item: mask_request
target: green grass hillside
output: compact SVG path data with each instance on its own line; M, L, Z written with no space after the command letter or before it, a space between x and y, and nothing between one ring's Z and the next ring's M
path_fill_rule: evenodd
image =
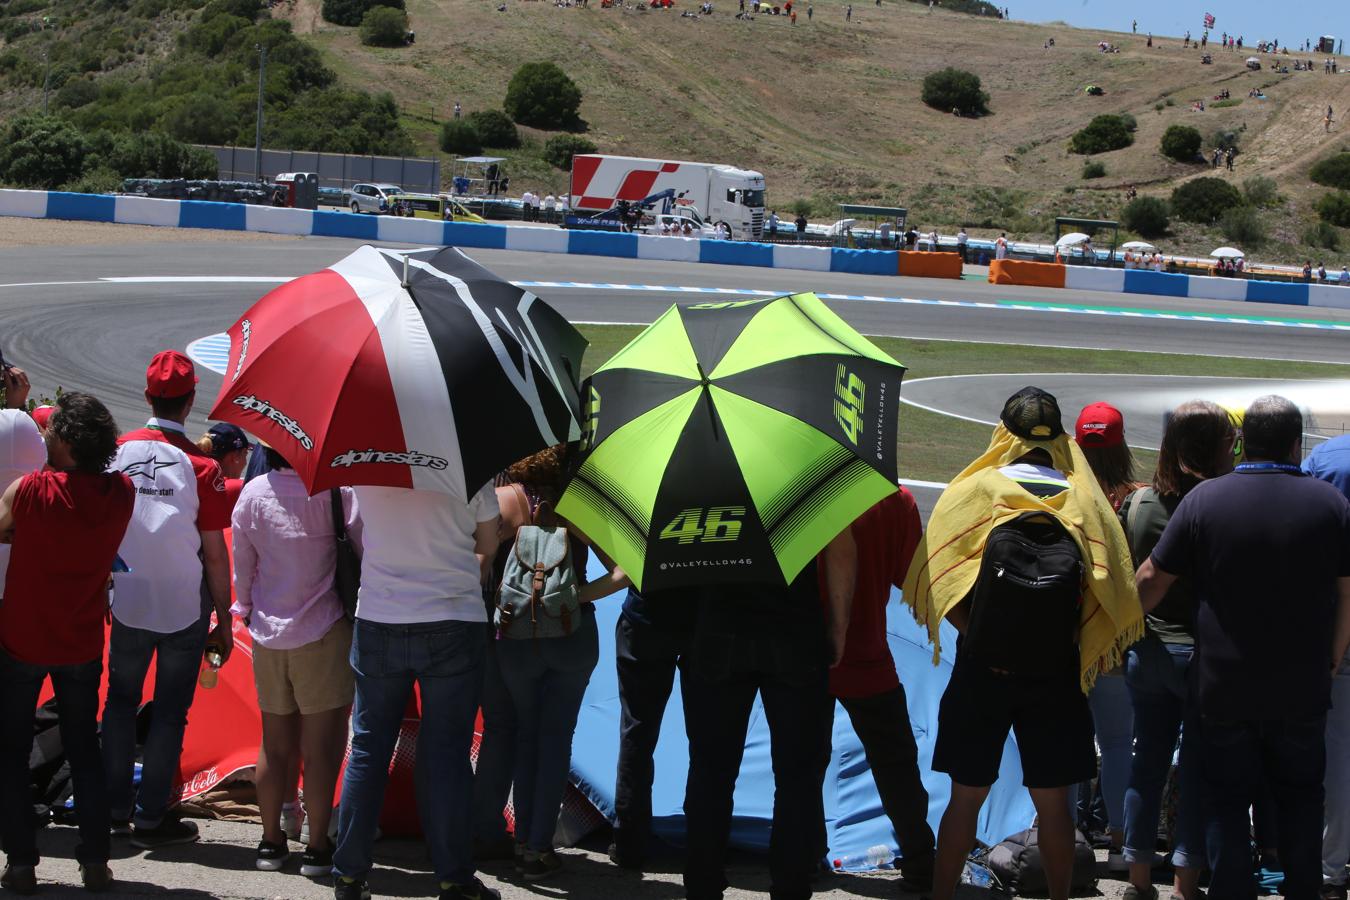
M275 0L269 15L314 49L335 81L311 88L324 103L340 90L350 99L317 112L269 81L269 144L345 141L343 114L360 108L350 96L391 94L398 105L399 125L361 115L361 144L372 145L382 126L395 146L436 155L436 133L457 100L466 111L500 108L511 73L524 61L551 60L562 66L584 91L581 115L601 152L725 162L760 169L768 179L769 205L785 212L795 201L809 201L816 219L829 219L840 200L905 205L919 225L951 231L961 223L1029 238L1047 235L1056 214L1116 218L1130 183L1143 195L1169 196L1174 186L1209 169L1170 161L1157 148L1168 125L1194 125L1210 147L1215 132L1235 132L1241 150L1234 173L1217 173L1236 184L1257 175L1275 179L1279 196L1256 215L1267 240L1248 242L1254 257L1283 261L1342 257L1303 244L1315 202L1328 191L1308 180L1314 162L1350 145L1350 129L1322 129L1324 108L1350 114L1350 76L1245 70L1246 52L1212 51L1214 65L1201 65L1199 51L1181 49L1180 38L1139 36L997 20L899 0L856 4L848 22L844 0L812 0L812 18L801 0L795 26L784 16L737 21L732 0L717 0L714 16L681 17L698 2L681 0L669 11L556 6L548 0L497 0L406 0L416 44L391 50L363 47L356 31L322 21L319 0ZM62 46L56 94L70 82L131 83L183 61L183 35L202 15L201 0L12 0L0 9L0 98L11 113L41 103L43 40ZM239 121L224 129L182 114L168 128L184 140L229 130L247 144L251 30L225 38L222 109ZM991 116L963 119L928 108L919 99L923 75L949 65L975 72L990 96ZM1133 146L1088 158L1068 153L1070 136L1100 113L1129 113L1137 122ZM567 176L541 159L547 133L523 128L524 147L510 151L513 189L562 190ZM1217 226L1174 225L1160 243L1166 251L1203 253L1229 240ZM64 23L60 35L25 33L17 22L34 23L54 11ZM1105 177L1083 179L1087 159L1105 165ZM1214 108L1212 97L1225 88L1235 102ZM1350 252L1350 230L1338 229L1332 237ZM1119 54L1098 51L1102 39L1119 45ZM1105 96L1085 95L1088 83L1102 86ZM1203 113L1189 109L1200 98L1210 107ZM1247 98L1259 86L1268 99ZM170 89L161 79L153 98Z

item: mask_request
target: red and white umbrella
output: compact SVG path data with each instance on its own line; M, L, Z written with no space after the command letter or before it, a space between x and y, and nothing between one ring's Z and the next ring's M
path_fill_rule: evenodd
M289 460L312 493L339 485L372 485L435 490L465 499L507 465L553 444L578 439L578 383L586 340L562 316L535 295L502 280L454 248L402 251L364 246L332 266L279 287L262 298L231 327L229 367L210 418L234 423L266 441Z

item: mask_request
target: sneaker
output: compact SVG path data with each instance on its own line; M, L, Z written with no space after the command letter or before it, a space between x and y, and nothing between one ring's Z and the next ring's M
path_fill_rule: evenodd
M88 892L101 892L109 890L113 883L112 874L107 863L92 863L90 864L80 864L79 869L83 886Z
M371 900L372 896L367 881L351 879L345 876L336 876L334 884L334 894L335 900Z
M469 884L454 884L446 882L441 882L438 900L501 900L500 892L488 887L475 877Z
M1123 900L1158 900L1159 896L1159 892L1155 886L1151 885L1145 889L1141 889L1132 884L1128 884L1125 889L1123 896Z
M320 878L332 874L332 849L317 849L310 847L305 850L301 858L300 875L311 878Z
M195 842L200 838L198 826L192 822L175 818L166 818L158 826L151 828L134 827L131 841L134 846L141 849L152 850L165 846Z
M1117 875L1122 874L1127 874L1129 870L1129 865L1124 857L1123 852L1113 850L1108 852L1107 861L1107 868L1109 873Z
M26 866L9 864L0 875L0 886L16 894L27 895L35 893L37 889L35 866Z
M553 851L538 853L534 851L526 850L524 855L521 876L525 881L539 881L550 877L561 871L563 867L563 863L560 857Z
M121 838L130 837L133 832L132 822L128 819L115 819L111 821L110 830L111 836Z
M298 803L283 805L280 818L280 827L290 841L299 841L307 830L305 826L306 815L302 806Z
M277 871L283 868L290 855L289 848L284 844L278 844L263 840L258 844L255 861L256 869L263 871Z
M640 871L645 864L645 860L635 853L620 850L617 843L611 843L607 850L608 857L613 864L624 869Z

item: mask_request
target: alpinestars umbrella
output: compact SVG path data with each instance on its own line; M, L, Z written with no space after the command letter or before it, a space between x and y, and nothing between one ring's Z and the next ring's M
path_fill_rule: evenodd
M537 296L505 282L454 248L405 252L365 246L328 268L293 281L263 296L231 329L229 367L211 417L234 423L267 441L292 463L312 493L337 485L378 485L441 491L462 498L470 495L506 466L545 447L579 437L577 391L585 338Z
M592 375L584 386L583 459L557 510L606 550L642 590L727 582L788 583L840 531L896 487L897 404L904 368L847 325L812 293L761 300L673 307Z

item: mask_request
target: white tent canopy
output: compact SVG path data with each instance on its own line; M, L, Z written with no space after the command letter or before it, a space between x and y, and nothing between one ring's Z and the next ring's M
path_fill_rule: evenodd
M1212 251L1210 256L1214 258L1227 259L1245 258L1245 252L1231 247L1219 247Z
M1142 241L1130 241L1121 245L1121 250L1140 251L1155 251L1156 247L1148 242Z
M1056 242L1055 247L1062 248L1076 246L1090 240L1090 236L1084 233L1074 232L1060 237Z

